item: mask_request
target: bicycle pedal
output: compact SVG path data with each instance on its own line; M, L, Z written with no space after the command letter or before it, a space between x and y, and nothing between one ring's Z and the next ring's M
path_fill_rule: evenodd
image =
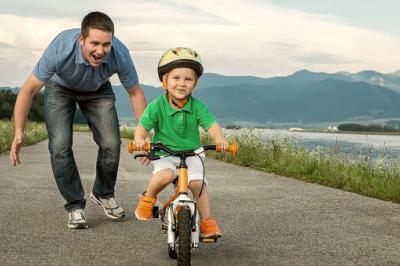
M154 206L153 209L153 216L151 217L155 218L159 218L159 207L158 206Z
M209 244L210 243L217 243L217 239L219 238L202 238L201 237L200 242Z
M168 230L168 225L162 224L161 225L161 229L164 230Z

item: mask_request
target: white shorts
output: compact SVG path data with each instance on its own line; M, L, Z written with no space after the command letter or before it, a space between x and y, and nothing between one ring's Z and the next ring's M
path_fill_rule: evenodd
M203 164L201 159L204 161L206 155L202 153L198 156L191 156L186 159L186 163L188 167L188 182L195 180L199 180L202 181L204 173L203 172ZM180 158L175 156L166 156L152 162L154 167L153 173L154 175L161 170L169 169L173 170L174 176L177 176L177 168L180 163ZM203 149L201 148L195 151L197 153L201 152ZM204 181L207 185L207 180L204 175ZM200 160L199 156L201 157Z

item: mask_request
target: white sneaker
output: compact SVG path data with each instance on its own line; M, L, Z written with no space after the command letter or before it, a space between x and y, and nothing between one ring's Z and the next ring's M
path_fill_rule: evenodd
M68 228L73 229L87 229L88 227L86 220L85 214L83 210L84 209L75 209L68 212Z
M125 216L123 209L119 206L114 197L109 198L105 199L98 197L91 192L90 197L92 201L101 206L102 206L106 216L112 219L119 219Z

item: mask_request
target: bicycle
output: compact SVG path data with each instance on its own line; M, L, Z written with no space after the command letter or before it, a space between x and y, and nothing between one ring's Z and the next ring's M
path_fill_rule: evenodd
M128 152L132 154L135 151L144 151L149 152L146 154L138 154L134 155L134 159L141 157L146 157L150 160L156 160L161 157L155 154L158 151L164 151L170 156L176 156L180 158L180 164L177 168L179 174L173 183L175 187L175 194L170 197L163 205L161 212L158 206L154 206L153 213L153 218L157 218L161 215L162 225L162 229L167 230L168 253L170 258L177 259L177 265L190 265L191 259L191 254L192 250L198 248L200 242L209 243L216 243L218 238L200 238L199 215L196 205L196 200L189 197L188 190L188 177L186 159L191 156L199 156L200 153L210 150L221 152L221 148L217 145L206 145L202 147L203 151L197 153L193 150L177 151L172 151L167 147L160 143L148 143L140 150L136 148L135 142L131 141L128 144ZM233 154L237 154L238 150L238 143L230 143L227 152ZM204 163L203 165L203 177L204 175ZM201 195L201 189L199 196Z

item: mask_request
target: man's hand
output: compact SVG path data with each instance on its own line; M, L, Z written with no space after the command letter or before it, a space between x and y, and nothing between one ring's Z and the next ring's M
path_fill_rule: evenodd
M11 146L10 155L10 161L12 165L20 164L19 152L24 142L24 130L33 98L42 87L43 87L44 83L36 78L32 72L22 86L18 94L14 108L14 122L15 132L14 139Z
M10 160L11 164L15 166L18 164L20 164L19 153L20 150L23 145L24 141L24 133L20 132L22 133L15 133L15 135L11 146L10 155Z

